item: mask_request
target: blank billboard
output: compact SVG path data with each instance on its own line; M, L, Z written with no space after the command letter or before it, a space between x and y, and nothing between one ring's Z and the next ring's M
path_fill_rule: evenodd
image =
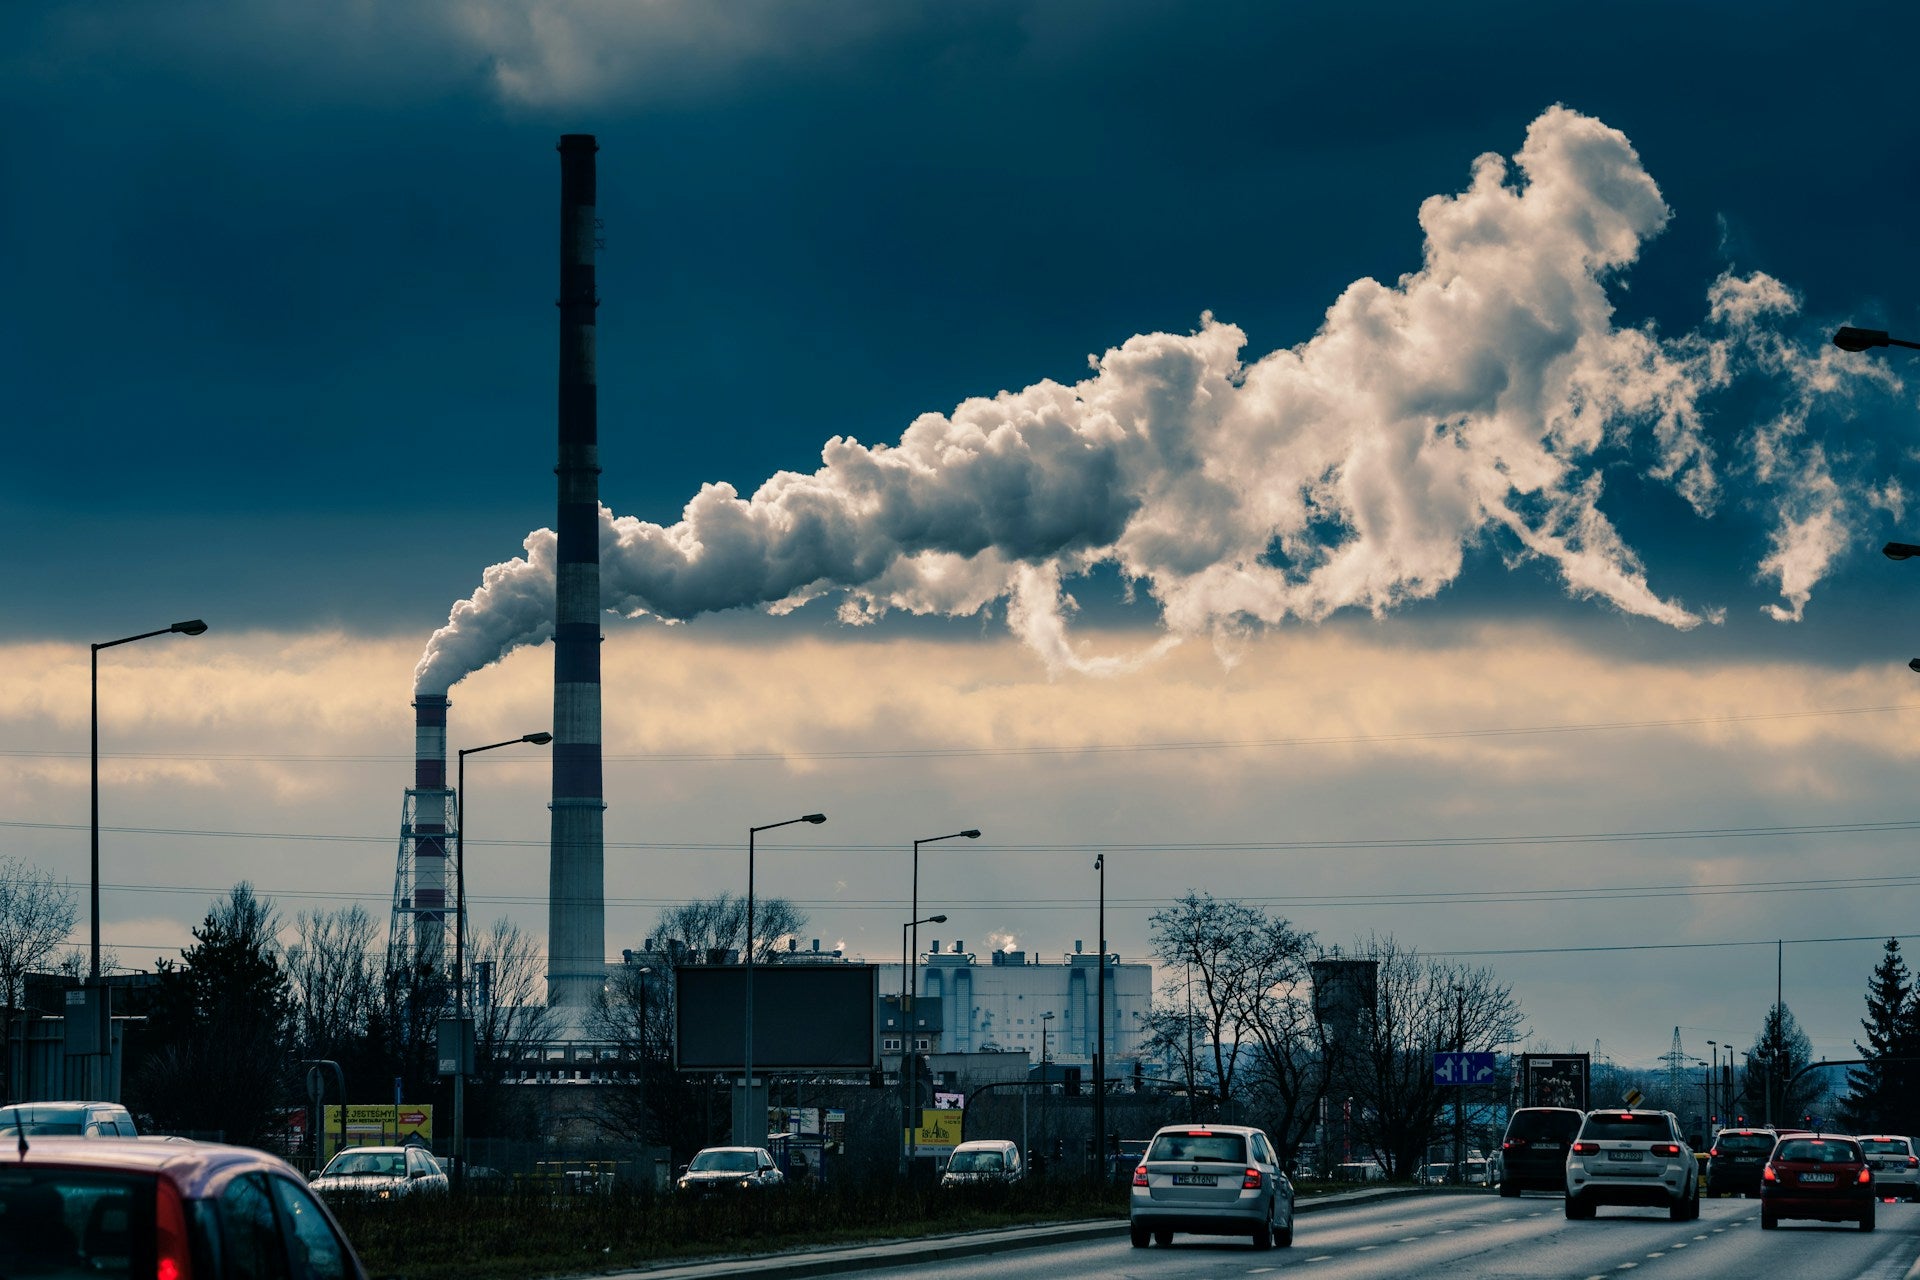
M870 965L774 965L752 967L754 1005L753 1062L755 1071L867 1071L877 1066L877 967ZM684 966L675 970L676 1067L687 1071L739 1071L744 1069L746 980L749 970L741 965Z

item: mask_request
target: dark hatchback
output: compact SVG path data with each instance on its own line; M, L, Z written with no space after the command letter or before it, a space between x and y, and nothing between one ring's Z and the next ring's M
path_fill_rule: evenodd
M1863 1231L1874 1230L1877 1193L1866 1157L1854 1138L1838 1135L1820 1134L1782 1138L1762 1171L1761 1226L1773 1230L1783 1218L1857 1222Z
M1569 1149L1585 1118L1585 1113L1571 1108L1540 1107L1519 1109L1513 1112L1502 1143L1500 1194L1511 1198L1527 1190L1541 1190L1564 1194L1566 1189L1566 1162Z
M1709 1154L1706 1191L1711 1195L1731 1195L1758 1196L1761 1191L1762 1172L1779 1137L1774 1130L1762 1128L1730 1128L1721 1130L1716 1136Z

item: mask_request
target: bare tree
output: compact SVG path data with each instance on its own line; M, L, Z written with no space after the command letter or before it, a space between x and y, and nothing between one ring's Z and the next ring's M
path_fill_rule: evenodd
M554 1036L558 1019L541 998L545 968L535 942L507 917L500 917L475 938L469 950L474 973L489 973L485 999L473 1003L476 1076L467 1098L467 1119L471 1134L483 1137L533 1137L537 1123L529 1092L505 1087L506 1072Z
M712 898L697 900L662 910L656 925L656 937L666 942L668 951L678 944L689 953L685 962L704 963L711 954L743 951L746 941L747 913L745 899L724 893ZM808 917L785 898L755 897L754 908L754 946L756 963L765 963L787 938L797 936L806 926Z
M1212 1082L1222 1104L1235 1097L1237 1073L1244 1062L1251 1017L1266 1016L1269 1032L1277 1032L1276 1016L1265 1005L1274 987L1303 980L1312 937L1292 929L1284 919L1270 917L1263 909L1190 892L1172 906L1153 913L1149 920L1154 955L1170 965L1182 965L1192 974L1194 1019L1204 1035L1204 1050L1211 1058Z
M1426 958L1388 938L1373 938L1355 948L1354 955L1378 961L1376 999L1363 1016L1361 1041L1347 1077L1355 1092L1355 1136L1372 1149L1390 1176L1404 1176L1423 1161L1445 1105L1463 1100L1459 1088L1435 1084L1432 1054L1438 1050L1487 1050L1510 1039L1521 1015L1517 1001L1492 972Z
M64 941L76 922L76 896L49 873L10 856L0 858L0 1048L7 1043L13 1011L23 1003L25 975L45 962Z
M374 959L376 926L371 914L357 904L331 911L302 913L296 919L296 940L287 953L287 969L292 988L296 1038L303 1057L338 1060L347 1057L365 1035L379 1000L380 976Z

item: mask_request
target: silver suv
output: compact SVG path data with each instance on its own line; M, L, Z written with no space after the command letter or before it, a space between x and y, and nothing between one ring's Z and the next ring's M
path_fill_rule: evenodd
M1257 1128L1231 1125L1187 1124L1158 1129L1132 1176L1130 1203L1130 1240L1134 1248L1146 1247L1150 1239L1163 1247L1171 1243L1175 1231L1217 1235L1250 1235L1256 1250L1293 1244L1294 1192L1265 1133Z
M1699 1173L1697 1161L1682 1135L1675 1115L1665 1111L1599 1110L1588 1112L1567 1156L1565 1216L1569 1219L1591 1219L1600 1204L1667 1208L1673 1222L1699 1217Z
M1873 1180L1882 1198L1920 1199L1920 1157L1917 1157L1910 1139L1899 1135L1861 1135L1856 1138L1873 1172Z
M59 1101L42 1101L13 1104L0 1108L0 1130L8 1140L22 1132L29 1136L137 1137L136 1123L123 1105L107 1102Z

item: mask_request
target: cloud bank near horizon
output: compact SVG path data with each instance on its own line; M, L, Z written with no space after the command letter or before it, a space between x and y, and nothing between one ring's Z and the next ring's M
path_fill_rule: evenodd
M1740 502L1764 509L1772 532L1755 576L1778 585L1775 619L1795 621L1868 508L1901 509L1901 491L1841 481L1846 457L1814 432L1815 412L1866 385L1899 386L1885 368L1822 347L1809 353L1778 331L1799 305L1789 288L1766 274L1723 274L1709 289L1705 324L1674 338L1616 323L1607 287L1667 223L1670 212L1626 136L1594 119L1558 106L1535 119L1517 156L1481 155L1467 190L1423 202L1424 265L1389 285L1365 278L1346 288L1309 341L1250 360L1243 331L1208 314L1193 334L1144 333L1091 360L1092 375L1071 386L1050 380L918 417L892 446L832 437L814 473L778 472L748 499L726 484L705 485L671 526L601 511L602 593L609 610L675 622L742 606L783 613L835 592L843 622L868 623L893 610L963 617L1005 601L1008 626L1053 669L1102 674L1127 670L1189 636L1228 642L1246 630L1361 608L1377 615L1438 593L1458 577L1470 547L1494 544L1511 564L1546 563L1571 594L1684 629L1723 614L1661 594L1602 506L1606 468L1627 464L1672 489L1700 519L1714 516L1738 480ZM416 670L416 688L434 693L552 631L554 533L529 533L522 558L494 565L433 636ZM1166 634L1142 654L1090 656L1072 638L1069 580L1108 564L1159 606ZM1762 389L1774 415L1742 431L1724 458L1707 429L1706 401L1738 384Z

